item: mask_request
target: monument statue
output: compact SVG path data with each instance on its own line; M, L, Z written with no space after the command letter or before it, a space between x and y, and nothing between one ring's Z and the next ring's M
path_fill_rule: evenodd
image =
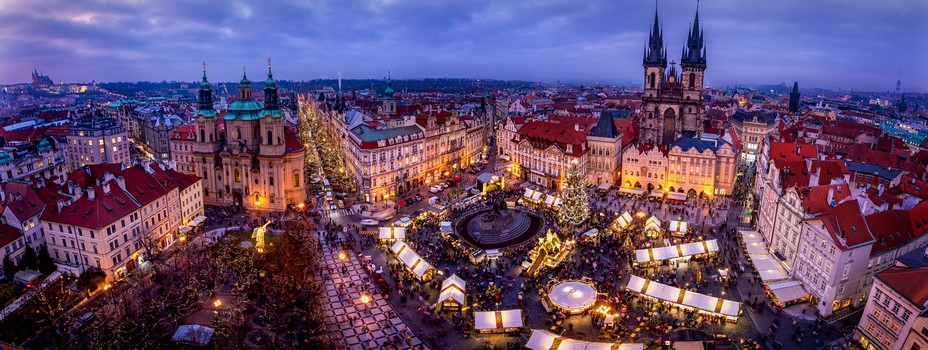
M268 220L264 225L254 228L251 238L256 239L255 247L257 252L262 253L264 252L264 248L265 244L264 239L264 234L265 236L267 226L272 222Z

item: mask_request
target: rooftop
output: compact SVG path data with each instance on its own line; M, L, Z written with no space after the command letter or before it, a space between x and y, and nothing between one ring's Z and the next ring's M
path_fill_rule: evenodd
M914 304L920 307L925 305L928 300L928 284L924 283L928 280L928 267L916 268L911 268L895 266L876 274L876 279L878 279Z

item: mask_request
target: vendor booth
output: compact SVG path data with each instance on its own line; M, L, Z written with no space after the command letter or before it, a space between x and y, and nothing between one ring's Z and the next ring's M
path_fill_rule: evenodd
M645 224L644 231L649 237L657 237L661 232L661 224L659 220L654 216L650 216L647 220Z
M454 273L442 282L442 285L438 301L439 303L438 307L443 311L460 311L466 304L466 282L455 274Z
M591 239L595 237L599 234L599 230L595 228L594 228L584 232L584 237Z
M569 314L579 314L592 306L596 299L597 294L596 290L590 282L573 280L558 282L552 285L547 292L547 297L543 301L548 302L550 306L557 308Z
M655 265L665 260L680 259L688 259L695 256L701 256L720 252L717 240L712 240L689 243L679 245L645 249L639 249L635 251L636 263L639 267L646 267Z
M514 309L510 310L488 311L474 311L474 326L476 331L480 333L505 333L519 331L523 326L522 309Z
M391 241L401 239L405 239L405 227L379 227L379 240Z
M810 295L804 288L801 282L794 280L787 280L789 281L784 281L767 284L765 286L765 290L775 304L784 307L799 303L808 300Z
M453 232L453 223L449 221L441 221L440 224L440 231L443 235L445 234L449 234Z
M640 196L644 194L644 189L640 188L627 187L623 187L619 189L619 193L622 194L632 196Z
M767 283L782 281L789 278L789 274L777 260L768 254L748 254L749 259L754 266L762 282L766 284Z
M631 224L633 219L631 214L627 211L626 211L621 215L614 221L612 226L614 231L619 231L627 229Z
M394 226L405 227L409 226L412 222L412 220L407 216L405 216L393 223Z
M669 233L673 236L680 237L684 237L688 232L688 222L683 221L670 220L669 225L669 230L668 228Z
M686 193L678 192L668 192L667 196L668 200L680 203L684 202L687 198L687 194Z
M709 296L703 294L685 290L645 279L638 276L632 275L625 289L644 297L663 301L682 308L696 310L700 312L711 316L722 317L730 321L736 321L740 313L740 304L737 302Z
M416 278L422 281L430 280L434 271L433 267L425 261L405 243L402 241L397 240L390 249L397 257Z
M477 176L475 185L478 190L484 195L490 192L503 189L504 187L505 181L504 177L493 175L489 173L483 173Z
M644 350L644 344L640 343L614 343L592 342L570 339L548 331L544 330L533 329L530 337L525 345L526 348L533 350Z

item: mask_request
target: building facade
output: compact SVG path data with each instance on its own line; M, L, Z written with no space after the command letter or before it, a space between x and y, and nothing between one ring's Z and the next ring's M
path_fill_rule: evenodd
M536 120L527 123L520 128L509 144L512 148L506 152L511 158L511 173L524 181L528 181L553 190L560 190L566 179L568 169L573 161L577 161L580 172L588 183L589 149L586 140L586 134L577 123L573 125Z
M747 162L754 162L763 142L776 128L777 116L775 112L749 111L739 110L729 117L729 119L738 137L742 141L741 159Z
M254 99L251 82L244 75L238 87L238 99L230 104L223 119L224 129L220 129L219 117L213 106L211 85L206 78L205 68L198 92L198 107L195 113L195 141L189 151L177 149L175 159L183 160L181 170L186 171L191 159L195 169L193 174L203 178L203 199L206 204L223 206L240 205L251 210L284 211L288 204L305 203L306 197L304 174L305 147L298 140L295 130L285 125L285 116L278 103L278 90L269 67L268 77L265 82L264 105Z
M641 143L669 145L682 136L698 137L702 134L705 115L703 100L704 72L706 68L706 54L702 29L699 27L698 10L681 57L679 74L673 61L667 70L667 51L663 41L663 36L656 12L653 27L643 56L644 79L638 138Z
M29 181L47 179L60 182L68 171L67 166L64 145L59 145L53 137L47 137L37 141L8 141L6 147L0 151L0 181L4 182L13 181Z
M737 163L737 148L721 139L698 139L684 137L667 146L640 145L626 149L623 155L622 172L622 184L626 187L639 187L670 192L686 193L688 197L726 195L732 194Z
M127 132L118 121L105 117L94 117L79 121L70 129L67 138L68 163L70 171L89 164L118 163L128 166L131 164L129 149L129 140Z
M928 286L924 283L928 278L928 267L912 268L896 266L876 274L872 289L863 312L863 316L854 331L854 338L865 350L900 350L919 349L923 346L928 346L925 336L916 326L920 314L928 310ZM920 328L925 329L923 323Z

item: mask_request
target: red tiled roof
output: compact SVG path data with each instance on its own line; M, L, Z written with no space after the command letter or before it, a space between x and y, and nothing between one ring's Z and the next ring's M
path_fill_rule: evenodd
M862 144L856 144L851 146L847 150L847 154L844 159L859 162L875 165L885 168L901 169L900 161L898 156L886 152L882 152L870 149L868 145Z
M19 228L4 224L0 224L0 247L4 247L9 244L22 237L23 235Z
M636 133L635 129L634 121L630 119L613 119L616 129L623 134L622 141L622 146L623 148L632 142L636 137Z
M928 280L928 267L924 267L915 269L897 266L894 266L886 270L876 274L876 278L883 282L904 297L919 307L923 306L928 300L928 284L924 283Z
M582 131L577 131L574 125L570 125L543 121L533 121L526 124L519 129L518 133L522 138L527 139L537 148L546 148L553 144L556 145L566 154L567 145L573 145L571 155L576 156L581 155L587 151L585 147L586 133Z
M828 194L830 189L835 203L836 204L840 203L850 197L850 192L849 187L845 184L834 184L836 185L815 186L811 187L806 191L802 192L802 207L808 214L816 215L832 208L828 202Z
M155 178L164 189L169 192L174 189L179 187L178 181L173 177L168 174L160 165L154 163L150 165L153 172L151 175Z
M296 152L304 149L304 145L300 142L295 130L291 127L286 127L284 132L285 136L285 145L288 152Z
M918 179L913 176L907 174L902 177L899 185L898 186L900 193L906 193L922 199L923 200L928 200L928 182L923 181Z
M10 208L12 212L20 222L40 214L45 207L45 204L32 187L28 184L16 182L8 182L2 184L3 190L6 194L5 207Z
M185 124L178 127L172 132L171 137L172 140L196 140L195 129L195 125L189 124Z
M781 161L777 162L780 172L780 176L781 186L783 189L791 187L804 188L810 186L810 174L806 167L805 160L794 160L792 161Z
M138 202L140 206L144 206L152 202L165 195L167 192L152 175L148 173L140 166L134 166L123 170L122 175L125 179L125 186L128 193Z
M179 185L181 191L185 190L202 178L194 175L178 172L172 169L167 169L166 173L177 181Z
M817 151L814 144L787 143L785 142L771 142L769 148L769 158L775 162L784 161L793 161L807 159L813 159L817 157Z
M813 185L825 185L830 184L831 180L843 178L844 175L848 175L851 173L845 165L843 161L839 160L822 160L820 161L812 161L810 167L810 173L816 173L817 170L819 175L819 180L817 184L810 184Z
M102 185L94 187L95 199L90 201L86 194L58 212L56 204L51 206L42 214L42 220L97 229L110 225L139 208L137 203L113 181L109 181L110 193L104 194Z
M875 241L869 230L865 219L861 213L856 201L846 201L822 213L818 218L824 222L826 230L830 233L832 240L840 249L844 250Z
M637 147L639 154L644 154L649 152L654 149L656 149L660 152L665 156L669 153L669 147L666 145L658 145L656 146L652 144L638 144Z

